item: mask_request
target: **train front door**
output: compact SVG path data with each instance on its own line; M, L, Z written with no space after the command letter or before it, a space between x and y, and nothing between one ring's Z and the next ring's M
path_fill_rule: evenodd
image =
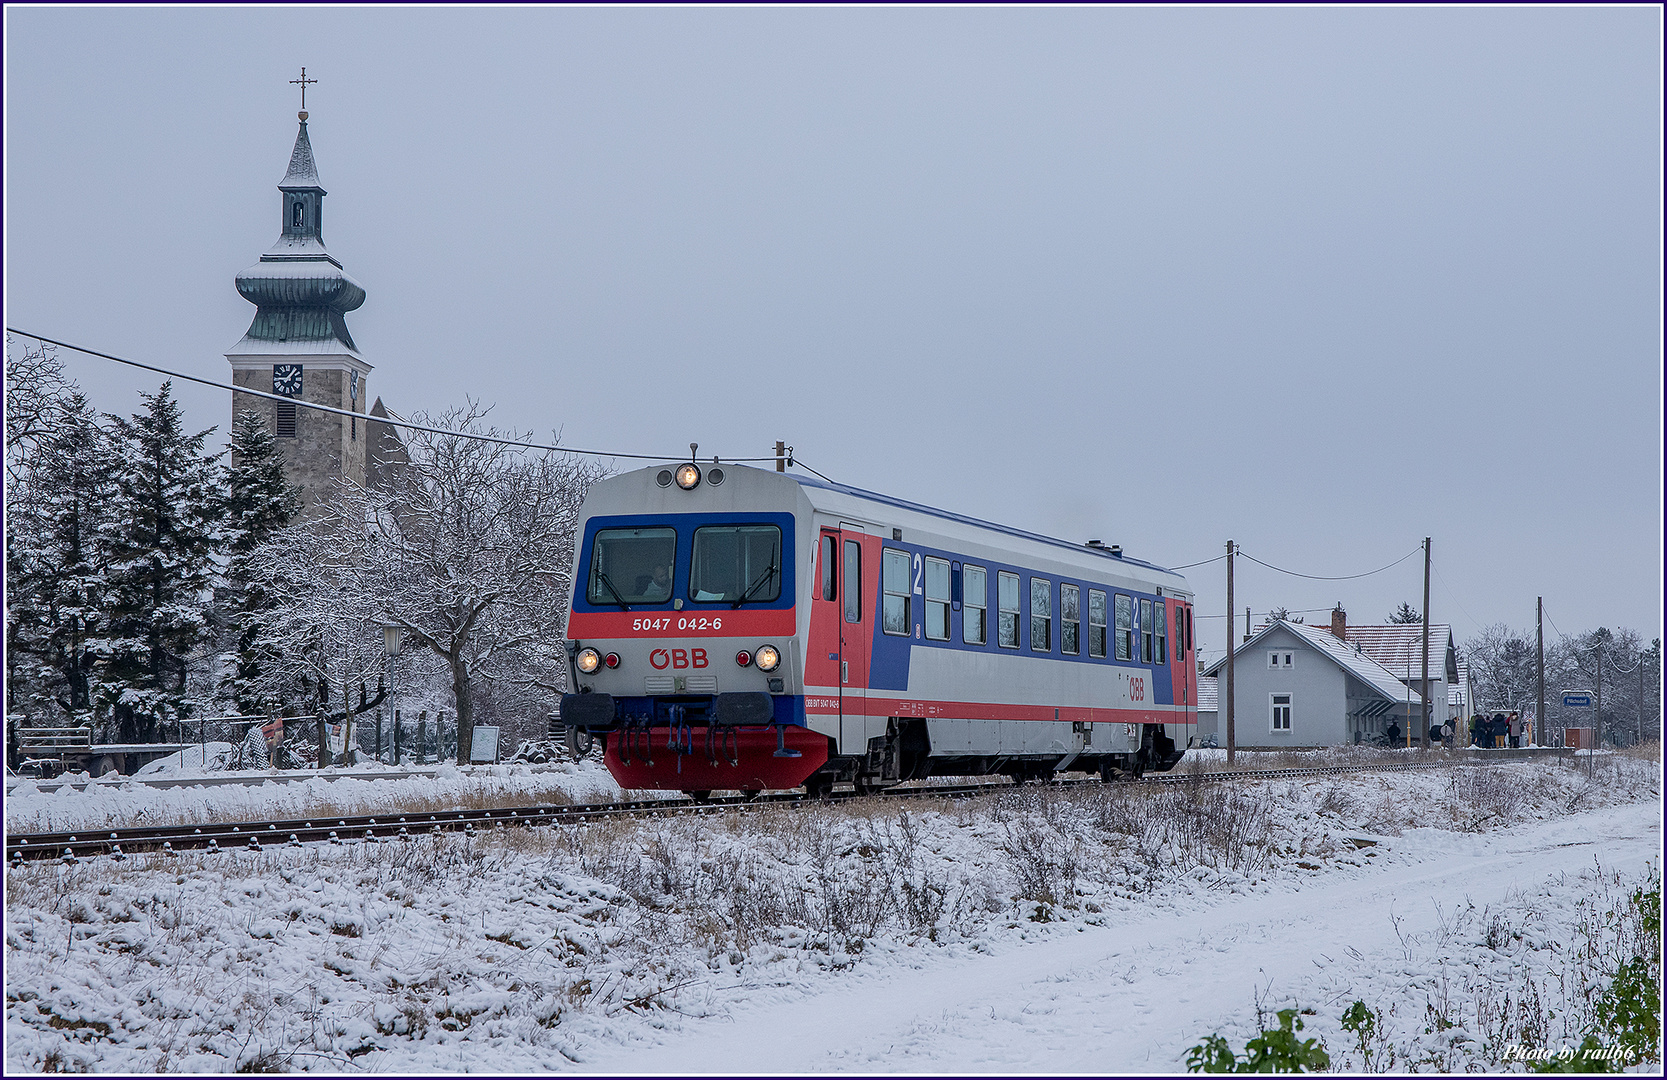
M865 580L862 533L842 528L839 534L841 563L838 584L840 607L839 685L840 689L840 753L857 754L866 752L866 693L872 628L866 615L864 602Z

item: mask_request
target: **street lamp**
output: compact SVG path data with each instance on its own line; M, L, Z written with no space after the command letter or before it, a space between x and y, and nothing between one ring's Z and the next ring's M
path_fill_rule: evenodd
M387 659L388 679L388 689L390 697L390 712L393 719L393 751L395 759L394 764L398 766L398 718L396 685L394 679L394 658L399 654L401 646L401 627L396 624L383 624L384 648Z

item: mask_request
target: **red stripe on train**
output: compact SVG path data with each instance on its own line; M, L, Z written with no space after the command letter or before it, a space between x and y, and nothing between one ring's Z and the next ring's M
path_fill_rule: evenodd
M1141 723L1196 724L1196 713L1178 708L1174 711L1131 708L1077 707L975 702L938 701L887 698L869 694L859 697L855 695L845 704L850 715L985 720L1065 721L1099 723ZM837 714L841 711L840 700L824 691L822 695L806 696L806 713L813 715Z
M569 617L567 635L569 639L659 639L669 637L791 637L796 631L795 609L748 609L688 611L636 611L572 612Z

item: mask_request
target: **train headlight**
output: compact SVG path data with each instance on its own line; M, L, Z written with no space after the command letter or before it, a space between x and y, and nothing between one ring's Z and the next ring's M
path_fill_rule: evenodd
M587 647L579 651L576 656L576 666L581 674L591 674L596 672L602 663L601 655L596 649Z
M678 467L675 473L675 483L684 490L690 490L696 487L701 481L701 472L698 466L692 463L687 463Z
M775 646L767 644L759 647L755 653L754 660L759 670L767 672L775 670L778 666L780 661L780 653Z

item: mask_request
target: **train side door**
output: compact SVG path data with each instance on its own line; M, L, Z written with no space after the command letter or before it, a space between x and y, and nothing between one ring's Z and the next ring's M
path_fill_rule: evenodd
M877 572L877 567L865 566L862 533L843 529L840 534L840 569L838 585L840 605L840 752L846 754L866 752L866 692L872 628L864 600L866 577Z
M811 619L805 677L808 715L816 715L833 722L830 734L839 737L839 688L841 684L841 642L843 635L843 608L838 589L842 551L839 530L830 528L819 531L815 560L815 586L812 594Z

